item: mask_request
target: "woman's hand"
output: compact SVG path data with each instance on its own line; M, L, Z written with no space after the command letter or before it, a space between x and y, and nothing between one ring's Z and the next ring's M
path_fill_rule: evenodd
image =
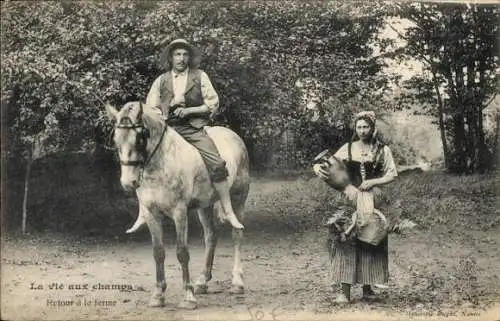
M313 171L314 171L316 175L325 180L329 178L329 174L327 170L325 170L322 164L315 164L313 167Z
M346 197L351 201L353 201L353 202L357 200L359 190L355 187L352 185L347 185L343 192Z
M371 189L376 185L374 181L372 180L366 180L361 183L361 185L357 188L362 191L367 191Z

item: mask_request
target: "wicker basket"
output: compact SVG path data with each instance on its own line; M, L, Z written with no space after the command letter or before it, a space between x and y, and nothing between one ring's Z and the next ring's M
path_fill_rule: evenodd
M371 244L375 246L379 245L382 240L388 235L389 227L388 221L384 215L378 210L374 209L372 213L368 215L365 214L363 220L363 224L361 225L356 224L356 232L357 238L361 241ZM355 213L356 217L353 218L357 221L358 213Z

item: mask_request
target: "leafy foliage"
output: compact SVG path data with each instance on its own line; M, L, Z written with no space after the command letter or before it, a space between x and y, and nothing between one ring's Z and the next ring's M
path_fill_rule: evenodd
M430 112L439 120L447 168L457 172L482 171L492 166L492 145L487 146L485 136L483 111L498 93L496 72L498 68L499 54L497 43L499 11L498 5L488 4L467 4L425 3L401 3L396 14L412 23L401 36L407 43L401 53L407 57L413 57L423 62L427 75L412 78L406 85L418 89L418 93L414 97L422 103L432 103Z
M171 2L12 2L2 3L2 86L5 90L2 99L8 110L10 153L17 155L27 150L37 134L47 138L46 150L85 150L105 140L109 127L102 115L102 102L108 100L118 104L131 100L144 100L150 85L162 71L158 58L163 45L178 37L189 39L202 50L202 67L209 75L220 96L223 108L217 120L232 127L243 137L249 147L255 165L266 166L274 152L279 152L283 134L287 131L296 138L293 150L301 149L304 153L291 165L298 166L305 164L312 154L334 143L339 139L328 142L318 138L344 132L350 113L369 104L378 105L386 83L385 75L381 73L382 61L371 57L373 53L372 43L377 42L377 31L383 21L383 6L379 3L354 3L346 1L301 3L297 1L277 2L206 2L202 5L193 1ZM312 89L304 79L315 79L317 97L302 97ZM319 96L319 101L312 113L306 106ZM319 130L315 134L310 130L311 126Z
M134 33L140 21L137 7L131 4L110 2L102 3L9 2L2 5L2 29L6 31L3 35L2 66L2 86L7 89L9 136L11 140L11 147L25 146L25 140L42 133L55 140L51 146L57 150L77 150L86 149L92 141L102 101L107 99L122 101L142 97L148 80L145 76L149 66L143 39L139 33ZM21 29L27 32L17 32Z

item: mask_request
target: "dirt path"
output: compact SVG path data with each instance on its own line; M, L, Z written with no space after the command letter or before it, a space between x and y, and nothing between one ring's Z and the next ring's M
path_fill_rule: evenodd
M179 310L175 307L182 300L181 283L181 270L176 258L173 240L167 236L167 307L154 309L145 307L154 286L154 265L148 232L144 230L135 235L129 236L120 231L113 237L79 237L49 233L21 238L12 236L2 243L2 267L1 320L10 320L262 320L500 320L500 225L485 231L470 231L452 235L439 227L426 231L416 231L406 236L390 236L390 277L388 288L378 288L379 300L372 302L360 301L361 289L356 286L353 291L353 303L342 308L334 305L335 292L329 284L328 254L325 246L326 230L322 228L312 228L307 219L313 216L314 202L322 201L310 197L316 193L314 186L306 181L260 181L249 198L243 254L245 295L229 295L232 264L232 241L227 235L221 238L217 247L213 276L208 295L197 295L198 309L194 311ZM191 271L192 279L196 278L201 270L204 247L198 231L190 237ZM62 284L62 290L53 287ZM296 228L302 224L308 228Z
M174 244L169 243L167 250L167 307L163 309L152 309L145 306L154 283L154 270L150 244L146 241L75 242L67 239L32 238L20 241L6 241L2 259L2 319L83 319L87 320L102 319L134 320L138 319L221 320L349 319L358 320L376 319L393 320L423 317L441 320L448 314L450 320L494 320L493 314L487 315L485 311L464 307L454 307L438 312L428 309L409 308L396 297L409 281L408 273L404 273L404 253L409 249L398 240L394 240L395 248L392 252L390 289L379 289L383 301L369 304L359 300L359 289L355 289L353 305L339 309L330 303L334 296L328 284L328 265L322 230L286 236L265 234L258 238L248 236L244 248L244 259L246 294L232 297L227 291L230 285L232 261L232 248L230 239L224 239L219 243L210 294L197 296L199 308L195 311L180 311L175 306L182 299L181 284L181 272L175 256ZM191 255L191 269L194 276L201 270L203 247L200 240L193 240L190 245ZM412 241L413 254L427 251L429 243ZM69 289L70 285L78 286L88 284L88 289ZM49 289L52 283L63 284L63 289ZM112 285L123 286L123 291L105 288ZM71 306L57 306L64 303ZM41 285L44 289L35 289Z

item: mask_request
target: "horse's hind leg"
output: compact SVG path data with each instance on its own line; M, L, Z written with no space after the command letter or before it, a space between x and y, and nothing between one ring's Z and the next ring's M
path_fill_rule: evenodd
M215 249L217 244L217 233L214 221L213 210L213 206L205 209L198 209L198 216L203 227L205 248L204 263L202 271L195 284L195 294L206 294L208 290L208 286L207 284L212 278L212 270L214 258Z
M172 217L176 227L176 252L179 263L181 264L183 281L183 287L185 291L185 298L179 305L180 308L189 309L195 309L197 306L190 279L189 267L190 255L188 249L188 220L185 206L184 208L177 208L174 212Z
M234 247L234 259L232 275L232 286L230 292L233 294L240 294L244 293L243 270L241 259L241 247L243 236L243 230L234 228L232 230L232 235ZM238 195L233 198L233 202L236 214L239 219L242 220L244 216L244 208L247 194L247 190L239 195Z
M141 214L145 218L152 238L153 254L156 265L156 289L153 294L148 305L151 307L163 307L165 303L164 291L165 293L167 286L165 279L164 260L165 262L165 251L163 241L163 230L161 218L152 215L143 208L141 206Z

